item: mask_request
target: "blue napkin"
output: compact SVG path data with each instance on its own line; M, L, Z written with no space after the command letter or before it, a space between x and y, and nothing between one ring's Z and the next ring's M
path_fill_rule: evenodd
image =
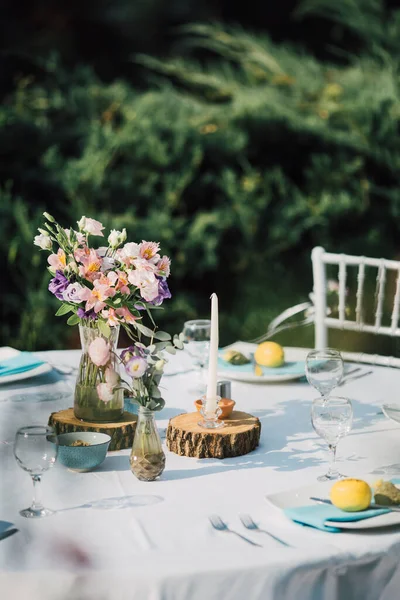
M285 515L295 522L304 525L316 528L327 532L338 533L344 530L328 525L329 521L346 522L358 521L362 520L390 512L390 509L371 509L353 513L343 511L332 505L322 504L315 504L305 506L290 508L284 510Z
M305 373L305 361L295 361L291 362L286 362L280 367L275 368L265 367L261 367L264 375L304 375ZM254 373L254 364L250 363L243 365L234 365L224 360L220 355L218 361L218 369L221 371L233 370L239 373Z
M33 369L43 364L45 362L33 354L28 352L20 352L17 356L7 359L0 361L0 378L3 376L17 374L25 372Z
M13 525L13 523L5 521L0 520L0 541L12 535L18 531Z

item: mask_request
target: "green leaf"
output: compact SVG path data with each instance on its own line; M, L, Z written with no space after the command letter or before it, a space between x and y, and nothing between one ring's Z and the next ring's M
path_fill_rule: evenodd
M100 332L104 337L109 338L111 333L111 330L109 326L105 321L99 320L98 323L98 327Z
M60 307L55 314L55 316L61 316L74 311L74 307L70 306L72 305L65 304L63 303Z
M171 338L170 334L166 333L168 332L161 331L159 331L154 333L154 338L159 340L162 341L169 341Z
M147 327L136 321L134 326L144 335L150 338L155 337L154 332L150 329Z
M173 346L169 345L167 347L166 345L165 351L166 351L171 354L176 354L176 350Z
M70 316L67 321L67 324L71 326L78 324L80 322L80 318L75 314L74 314Z

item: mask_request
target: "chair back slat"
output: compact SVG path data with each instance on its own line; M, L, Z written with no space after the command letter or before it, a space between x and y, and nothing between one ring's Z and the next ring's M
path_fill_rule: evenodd
M363 323L363 295L365 275L365 257L360 257L361 262L360 263L357 276L357 281L356 304L356 322L361 328Z
M393 309L391 317L391 325L392 335L394 332L398 326L399 315L400 295L400 267L399 267L397 276L396 287L395 297L394 298Z
M346 285L346 268L345 255L342 255L340 259L339 266L339 271L338 275L339 283L339 307L338 305L340 323L343 325L345 320L345 307Z
M377 299L376 303L375 324L375 328L377 334L381 326L382 317L383 309L383 304L385 291L386 273L386 269L384 265L383 260L378 269L377 280Z

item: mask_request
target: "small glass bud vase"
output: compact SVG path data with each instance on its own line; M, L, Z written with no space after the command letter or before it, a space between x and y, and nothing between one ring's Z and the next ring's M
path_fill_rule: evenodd
M141 406L139 408L138 418L130 459L131 472L140 480L145 481L152 481L162 474L165 467L165 455L162 449L161 439L158 432L155 420L154 412Z

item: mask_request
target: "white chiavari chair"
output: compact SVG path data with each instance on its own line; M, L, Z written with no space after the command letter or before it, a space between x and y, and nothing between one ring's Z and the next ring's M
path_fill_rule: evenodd
M300 325L305 325L313 322L315 329L315 349L329 347L328 338L328 329L336 329L382 335L400 338L399 316L400 310L400 261L325 252L323 247L315 247L311 254L313 274L313 292L310 296L310 302L306 302L287 309L272 321L265 335L253 341L257 343L270 338L278 332ZM400 358L375 354L343 351L343 359L364 363L396 367L400 367ZM375 313L372 322L365 322L365 304L367 299L365 291L366 273L367 269L376 269ZM332 265L338 268L338 304L337 315L333 315L329 308L327 297L328 286L327 267ZM349 267L357 269L357 285L355 310L350 312L346 310L347 289L346 285ZM385 325L382 321L384 304L389 302L391 307L390 323ZM393 293L388 293L387 278L392 271L396 281ZM296 323L285 321L302 312L307 316ZM354 318L350 318L353 312Z

